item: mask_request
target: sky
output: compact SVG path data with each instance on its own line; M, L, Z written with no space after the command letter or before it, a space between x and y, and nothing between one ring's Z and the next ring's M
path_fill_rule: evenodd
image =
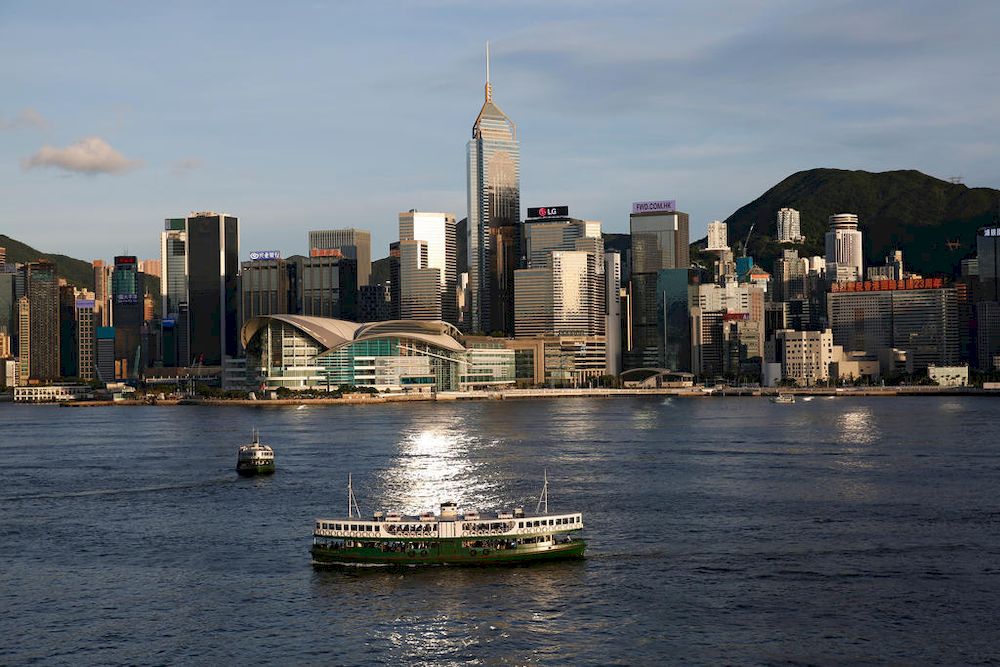
M466 214L465 148L483 99L485 42L490 41L494 100L516 122L521 148L521 206L569 205L572 216L602 221L605 232L626 232L631 201L674 198L691 216L691 238L796 171L817 167L871 170L916 169L941 178L960 176L968 186L1000 187L1000 48L996 40L1000 1L882 1L590 2L146 2L0 1L0 232L44 250L90 260L125 253L156 259L163 219L211 209L240 217L242 256L253 250L305 253L309 229L357 227L373 231L372 258L382 257L398 234L398 212L413 209Z

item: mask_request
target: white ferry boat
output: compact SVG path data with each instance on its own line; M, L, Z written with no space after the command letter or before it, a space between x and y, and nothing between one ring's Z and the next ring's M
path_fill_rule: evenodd
M771 399L772 403L784 404L794 404L796 400L794 395L790 394L779 394Z
M236 471L243 476L251 476L261 474L271 474L275 472L275 458L273 449L268 445L260 443L258 431L253 429L253 441L249 444L243 445L239 447Z
M578 535L583 528L582 513L548 513L547 478L535 513L527 514L521 506L508 511L486 512L460 508L453 502L441 503L439 515L429 512L413 516L378 511L363 517L357 504L349 477L348 492L349 510L346 518L316 518L311 551L313 565L421 565L440 564L489 565L583 557L586 543Z

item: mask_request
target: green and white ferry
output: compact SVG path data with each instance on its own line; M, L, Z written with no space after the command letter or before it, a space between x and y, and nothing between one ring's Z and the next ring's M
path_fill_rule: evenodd
M374 566L452 564L457 565L494 565L584 557L585 541L578 536L584 525L581 513L548 513L547 475L536 513L528 514L519 506L510 511L482 512L461 509L453 502L441 503L439 515L428 512L415 516L377 511L368 517L363 517L357 505L350 480L348 486L348 514L346 518L316 518L311 553L313 566Z
M258 433L255 428L252 435L253 441L249 444L240 446L239 449L236 469L239 475L244 476L271 474L275 473L275 457L273 449L269 446L260 442Z

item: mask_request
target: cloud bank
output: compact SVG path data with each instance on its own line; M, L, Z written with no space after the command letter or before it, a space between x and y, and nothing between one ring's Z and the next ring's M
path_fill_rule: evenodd
M128 159L100 137L87 137L62 149L44 145L38 152L22 161L22 167L26 170L37 168L54 168L76 173L89 174L112 173L121 173L141 166L141 161Z

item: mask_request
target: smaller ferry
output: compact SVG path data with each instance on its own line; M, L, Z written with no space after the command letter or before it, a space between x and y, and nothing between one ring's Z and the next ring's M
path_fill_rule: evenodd
M795 396L791 394L779 394L776 396L771 398L771 402L779 404L794 404L796 401Z
M260 442L258 433L255 428L252 435L253 441L249 444L240 446L238 453L238 459L236 469L241 476L249 476L275 473L275 458L273 449L269 446Z
M453 502L441 503L439 515L429 512L414 516L378 511L363 517L354 495L350 475L348 487L348 514L346 518L316 518L311 553L313 566L371 566L452 564L457 565L496 565L584 557L585 543L578 535L583 528L582 514L575 512L549 514L547 474L535 513L528 514L520 506L508 511L486 512L460 508Z

